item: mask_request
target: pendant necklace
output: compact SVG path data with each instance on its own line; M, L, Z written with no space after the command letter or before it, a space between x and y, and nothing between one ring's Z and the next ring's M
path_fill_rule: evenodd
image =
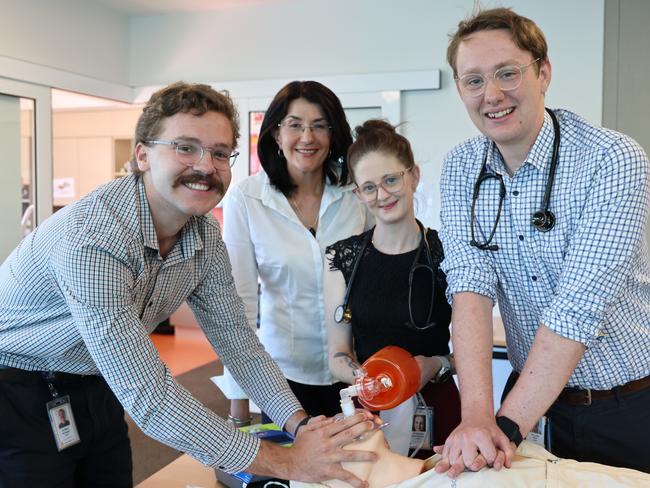
M316 237L316 228L318 224L319 218L318 212L314 221L311 225L306 224L307 220L304 217L299 208L292 198L289 198L288 200L302 224L308 229L312 236Z

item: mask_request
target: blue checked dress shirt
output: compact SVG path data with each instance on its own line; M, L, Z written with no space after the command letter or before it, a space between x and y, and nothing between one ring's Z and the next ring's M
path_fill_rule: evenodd
M158 243L142 180L136 176L128 176L106 184L78 202L66 207L48 219L22 241L0 268L0 365L29 370L49 370L81 374L99 374L103 377L132 418L147 435L189 454L206 465L219 466L230 472L242 470L252 462L259 449L259 440L235 430L232 426L203 406L175 381L159 356L148 334L186 300L220 358L255 401L281 426L300 408L284 377L247 324L242 303L236 292L229 262L218 224L210 215L190 218L170 253L163 260L158 251Z
M509 358L515 371L521 372L539 326L543 324L559 335L584 344L588 348L568 382L568 386L596 389L607 389L650 375L650 269L644 236L650 193L647 155L638 144L623 134L594 126L569 111L555 110L560 123L561 139L558 164L549 207L556 217L556 224L550 232L542 233L530 224L531 215L541 207L550 167L553 142L553 126L548 113L539 134L526 159L513 176L509 176L498 150L482 135L454 147L446 158L441 183L442 203L440 236L444 246L445 258L442 267L447 276L449 301L457 292L474 292L498 301L504 324ZM492 242L500 248L496 251L486 251L470 246L470 213L473 189L487 151L487 172L503 176L506 192L501 218ZM476 206L475 233L478 241L486 241L496 217L499 201L499 181L492 177L482 184Z

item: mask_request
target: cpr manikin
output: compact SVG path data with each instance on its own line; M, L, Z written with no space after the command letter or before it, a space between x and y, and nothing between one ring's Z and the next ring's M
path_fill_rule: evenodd
M344 467L363 479L368 480L368 488L383 488L392 484L397 488L480 488L492 487L507 488L575 488L579 487L600 488L637 488L650 486L650 474L626 468L618 468L596 463L584 462L558 458L532 442L524 441L518 448L511 467L499 470L484 468L477 472L465 471L454 481L445 474L437 474L433 468L441 456L437 454L426 460L411 459L397 454L385 452L385 446L373 446L369 443L353 444L349 447L356 449L368 448L372 450L377 449L378 459L375 463L346 463ZM348 488L352 485L338 481L321 484L311 484L291 481L291 488L322 488L326 486L338 488ZM381 434L380 430L373 434ZM415 468L419 465L419 471Z
M519 446L511 468L498 470L484 468L477 472L464 472L455 480L432 469L441 456L437 454L426 460L410 458L393 452L389 449L381 425L376 429L347 445L343 449L365 450L378 454L376 462L359 462L343 463L344 468L368 483L368 488L383 488L395 485L400 488L447 488L451 486L458 488L484 488L488 486L498 486L502 488L538 487L571 488L582 486L593 488L633 488L650 485L650 474L628 469L558 458L532 442L525 441ZM405 379L394 362L381 360L366 370L366 362L357 375L355 383L341 391L342 416L354 415L355 408L352 398L356 396L363 405L372 410L378 410L397 401L393 396L398 391L407 396L409 392L403 388ZM338 480L330 480L321 484L311 484L291 481L292 488L351 488L348 483Z

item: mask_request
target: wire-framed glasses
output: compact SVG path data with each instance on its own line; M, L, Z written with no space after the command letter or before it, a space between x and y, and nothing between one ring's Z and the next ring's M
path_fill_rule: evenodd
M224 166L233 167L239 152L235 151L229 151L223 148L211 148L203 146L195 142L186 141L147 140L145 144L166 145L174 148L179 161L186 166L194 166L200 162L206 154L210 154L214 165L224 167Z
M375 183L371 181L364 182L353 190L357 196L366 202L372 202L377 200L379 187L380 187L387 193L393 195L401 191L403 187L405 174L413 168L411 167L403 171L383 175L379 183Z
M279 123L277 127L284 128L289 132L295 135L301 135L306 129L310 129L314 135L320 136L324 135L329 134L331 127L327 122L323 121L316 122L310 125L305 123L294 120L286 120Z
M542 59L538 58L525 65L512 65L504 66L496 70L492 76L493 81L498 88L502 91L510 91L519 87L523 79L523 74L527 68ZM480 73L466 73L459 77L454 77L461 91L472 97L477 97L483 94L486 90L487 82L486 76Z

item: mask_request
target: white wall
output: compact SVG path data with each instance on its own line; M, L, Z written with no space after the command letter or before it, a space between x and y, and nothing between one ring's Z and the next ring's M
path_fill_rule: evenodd
M404 131L413 144L416 158L424 167L420 214L427 225L438 226L439 202L437 191L442 158L453 145L476 133L456 93L451 71L446 62L448 35L473 8L474 0L412 0L401 2L390 0L331 0L327 2L288 0L277 4L244 6L210 12L137 17L131 18L131 83L138 86L165 84L180 79L194 81L227 82L230 86L233 80L299 78L397 71L442 69L442 86L440 90L413 91L403 94L402 119L409 122ZM604 0L545 0L511 0L508 5L537 22L546 34L553 68L553 80L547 98L549 106L571 108L597 124L601 123L602 101ZM503 2L483 0L483 7L500 6Z
M129 21L127 16L110 10L98 3L84 0L3 0L1 4L0 57L5 57L10 61L25 62L40 67L54 68L61 71L100 80L129 85ZM0 76L14 77L12 73L0 72ZM6 64L0 64L6 70Z

